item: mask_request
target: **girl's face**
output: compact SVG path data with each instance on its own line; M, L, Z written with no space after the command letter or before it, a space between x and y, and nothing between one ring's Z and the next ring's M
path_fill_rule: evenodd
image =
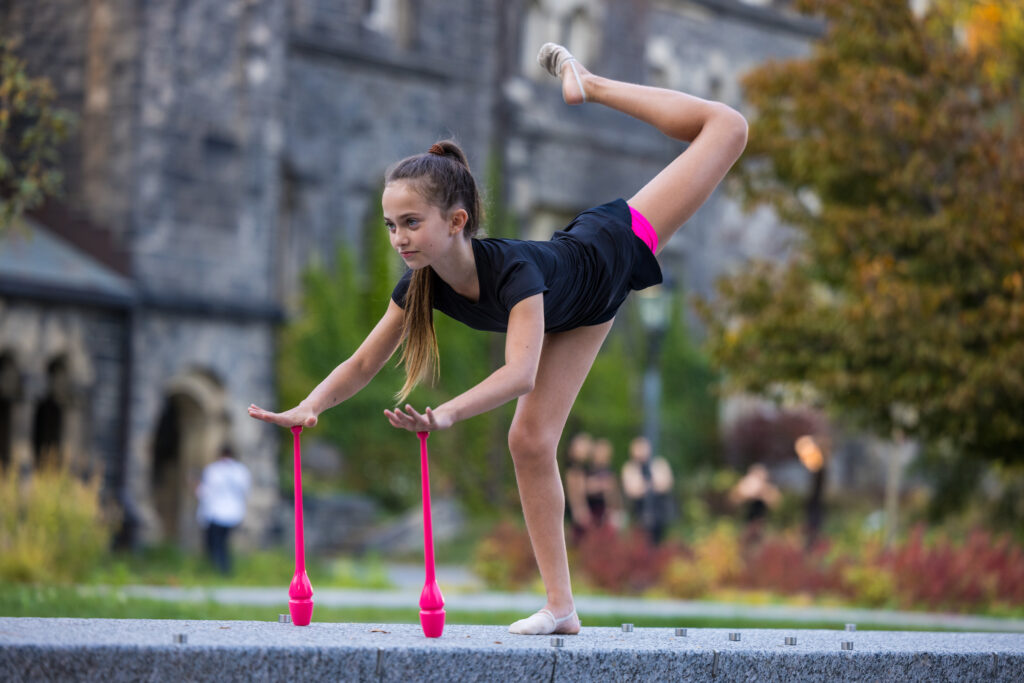
M382 204L385 224L389 232L391 245L400 254L407 266L413 269L422 268L448 253L465 224L466 212L460 209L453 210L447 218L438 206L430 204L407 180L399 180L388 184L382 193Z

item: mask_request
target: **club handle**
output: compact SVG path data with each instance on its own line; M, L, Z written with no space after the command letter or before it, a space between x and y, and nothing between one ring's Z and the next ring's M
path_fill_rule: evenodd
M295 529L295 554L296 576L305 575L304 549L302 487L301 482L301 460L300 437L302 426L297 425L290 428L293 435L294 467L294 507Z
M420 442L423 513L424 545L424 559L427 584L436 583L431 513L428 455L427 444L428 432L417 432Z

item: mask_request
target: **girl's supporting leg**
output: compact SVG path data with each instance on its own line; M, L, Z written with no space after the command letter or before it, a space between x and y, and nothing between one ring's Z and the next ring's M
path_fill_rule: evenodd
M577 62L576 67L589 103L600 103L650 124L669 137L691 143L685 151L628 200L628 204L642 213L651 223L659 238L659 250L709 196L741 154L746 143L747 127L745 119L736 111L724 104L706 100L677 91L611 80L591 73ZM561 73L564 100L571 104L582 103L579 84L573 71L566 64Z
M509 446L514 461L519 491L530 539L547 594L546 608L557 618L572 614L574 607L564 533L564 494L556 458L558 444L572 405L612 324L611 320L604 324L546 335L534 389L519 399L509 434ZM556 632L577 633L580 627L579 619L573 618L560 626Z

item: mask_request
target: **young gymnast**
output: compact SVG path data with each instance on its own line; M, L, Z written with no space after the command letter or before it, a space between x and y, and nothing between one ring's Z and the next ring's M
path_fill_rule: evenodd
M619 199L583 212L547 242L474 238L482 217L479 194L462 151L451 140L434 144L428 152L401 160L387 174L381 203L391 243L410 269L395 287L387 312L351 357L339 365L295 408L278 414L250 405L250 416L282 426L315 426L320 414L360 391L405 341L401 357L407 377L398 397L399 406L421 379L433 373L438 355L431 314L434 308L476 329L506 332L505 364L475 386L437 407L418 411L410 405L383 411L392 426L414 432L442 429L518 398L508 438L526 524L548 599L542 610L509 626L515 634L577 634L582 626L574 608L563 527L565 500L556 461L557 446L572 405L628 291L660 283L662 274L654 255L709 196L745 148L747 128L744 118L728 106L674 91L611 80L589 72L564 47L549 43L542 47L537 60L560 81L566 104L599 103L648 123L671 138L690 143L686 150L627 201Z

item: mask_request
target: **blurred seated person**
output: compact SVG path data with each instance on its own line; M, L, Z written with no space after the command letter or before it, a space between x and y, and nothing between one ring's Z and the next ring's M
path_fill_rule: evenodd
M567 510L571 527L570 540L578 544L592 524L592 519L587 500L586 480L590 466L594 444L591 435L585 432L579 432L573 436L569 443L567 454L567 463L565 469Z
M671 514L672 501L671 496L674 485L674 479L669 463L662 457L653 457L650 441L645 437L640 436L633 439L630 445L629 459L622 469L622 482L625 495L630 504L635 522L644 529L653 544L658 545L663 539Z
M597 528L609 522L617 527L622 525L623 517L623 504L616 475L612 468L613 447L611 441L604 437L594 442L592 453L591 465L585 479L586 500L593 528Z
M735 505L743 508L743 514L746 525L744 533L744 544L760 542L764 524L769 508L776 506L781 498L779 490L771 483L769 473L766 467L758 462L749 467L747 472L730 491L729 500Z

